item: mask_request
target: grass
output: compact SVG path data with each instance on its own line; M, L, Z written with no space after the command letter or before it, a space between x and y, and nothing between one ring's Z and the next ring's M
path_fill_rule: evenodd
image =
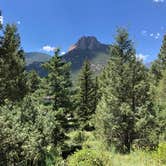
M165 164L163 164L158 160L155 158L154 158L153 154L152 154L145 152L139 151L135 151L137 152L133 152L128 155L124 155L116 154L112 155L112 161L111 165L114 166L165 166Z

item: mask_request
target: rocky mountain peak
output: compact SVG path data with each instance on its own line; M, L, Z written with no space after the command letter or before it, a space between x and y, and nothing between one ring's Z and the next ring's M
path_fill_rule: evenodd
M104 45L100 43L96 38L97 37L89 36L84 36L80 38L76 44L71 46L69 50L70 51L74 49L87 50L95 50L99 49Z

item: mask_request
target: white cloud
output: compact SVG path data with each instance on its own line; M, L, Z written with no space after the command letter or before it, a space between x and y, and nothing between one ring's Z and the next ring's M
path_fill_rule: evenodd
M53 47L49 45L46 45L42 47L42 50L48 52L53 52L56 48L57 47Z
M155 39L159 39L161 35L158 31L157 33L151 33L149 36Z
M17 21L17 24L20 25L21 23L21 21Z
M63 55L67 52L61 52L61 55Z
M165 1L163 0L153 0L153 2L158 3L163 3Z
M137 59L145 61L149 55L144 55L146 54L138 53L140 54L136 54Z
M154 39L158 39L162 36L161 35L159 32L153 33L151 33L145 30L144 30L140 32L142 33L141 34L146 37L150 37Z
M155 39L159 39L160 35L160 33L157 33L155 37Z
M153 37L155 35L152 33L151 32L150 37Z

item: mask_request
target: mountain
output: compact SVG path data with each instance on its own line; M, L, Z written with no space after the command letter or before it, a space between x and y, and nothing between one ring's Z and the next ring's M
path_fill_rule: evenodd
M91 36L83 36L73 45L71 46L66 54L64 54L62 58L67 62L70 62L71 64L71 71L73 79L75 79L77 76L85 60L87 59L90 61L92 69L95 73L99 73L103 68L105 66L109 59L109 51L110 45L104 44L98 41L95 37ZM50 55L38 52L28 52L30 53L25 53L26 65L26 67L27 71L34 70L36 70L41 77L42 75L42 77L47 75L47 73L41 66L44 62L48 61L51 57ZM151 63L152 62L144 64L148 67L150 67Z
M34 70L42 77L43 77L47 75L47 72L43 69L41 65L45 62L48 61L51 57L50 55L42 53L36 52L28 52L30 53L25 53L26 66L26 70L29 71Z
M71 62L71 66L72 74L75 75L79 72L85 60L87 59L91 62L92 70L98 73L105 65L108 61L109 57L109 47L111 46L104 44L100 43L95 37L91 36L84 36L79 39L77 43L71 46L68 51L64 56L63 54L63 59L67 62Z
M27 52L29 53L25 53L25 57L26 63L27 66L34 63L35 62L44 62L48 61L51 57L50 55L38 52Z
M67 62L69 62L71 63L71 67L72 77L76 77L79 72L85 60L87 59L91 62L92 70L96 72L97 73L104 67L107 62L109 58L109 45L103 44L98 41L95 37L91 36L82 36L77 42L77 43L71 46L66 54L64 54L62 58ZM51 57L50 55L37 52L31 52L25 54L26 60L26 68L29 72L31 70L35 70L40 74L38 75L43 76L47 75L47 73L41 66L41 64L49 60Z

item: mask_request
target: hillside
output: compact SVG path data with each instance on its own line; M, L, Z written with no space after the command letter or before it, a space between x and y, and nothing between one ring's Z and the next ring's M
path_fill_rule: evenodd
M25 53L26 64L27 66L34 63L35 62L44 62L48 61L51 57L50 55L38 52L27 52L29 53Z
M107 62L109 58L109 45L103 44L99 42L96 38L92 36L87 36L89 37L81 37L76 44L72 45L69 49L69 50L63 57L65 61L70 62L71 62L71 67L72 73L78 73L80 70L85 60L87 59L91 62L92 70L96 72L99 72Z
M47 75L47 73L41 66L44 62L48 61L51 57L50 55L38 52L28 52L30 53L25 53L26 65L26 70L28 71L35 70L41 77L42 75L42 77Z

